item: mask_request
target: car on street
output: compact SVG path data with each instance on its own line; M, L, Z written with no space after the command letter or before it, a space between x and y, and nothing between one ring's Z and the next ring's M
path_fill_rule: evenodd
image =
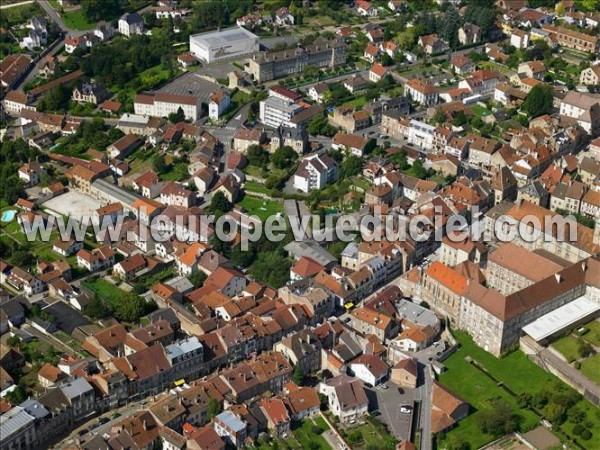
M381 388L384 389L384 390L389 388L389 385L384 383L384 384L381 385Z
M409 414L412 412L412 407L408 405L402 405L400 408L400 412L402 413Z

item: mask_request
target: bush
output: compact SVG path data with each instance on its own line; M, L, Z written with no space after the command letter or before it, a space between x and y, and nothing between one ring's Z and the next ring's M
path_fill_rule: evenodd
M319 435L323 433L324 431L321 427L317 425L313 425L312 428L312 432L317 435Z
M585 429L581 432L581 438L586 441L591 439L592 435L592 434L589 430Z
M574 368L578 370L581 368L581 363L578 361L577 360L574 364Z
M578 435L578 436L582 434L583 431L586 431L581 424L576 424L573 428L573 434Z

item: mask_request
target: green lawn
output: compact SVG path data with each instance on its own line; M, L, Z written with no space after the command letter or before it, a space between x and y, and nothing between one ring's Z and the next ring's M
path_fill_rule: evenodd
M596 383L600 385L600 354L596 354L588 358L581 363L581 367L580 371L587 377Z
M444 361L447 371L440 376L440 381L450 389L469 403L475 412L460 422L455 428L448 432L447 436L457 435L471 444L471 448L478 448L493 440L493 436L482 433L476 422L479 410L489 408L490 401L498 397L514 407L518 408L516 401L512 396L474 366L465 360L465 356L470 356L481 364L497 378L503 381L515 391L520 392L530 392L532 386L542 386L554 378L527 360L522 352L514 352L502 359L498 359L476 346L467 334L455 331L455 336L462 346L451 357ZM528 430L534 427L540 421L532 411L518 410L522 417L521 430Z
M345 106L351 106L358 110L362 109L364 106L368 101L364 96L360 96L360 97L346 103L345 102Z
M53 246L51 242L50 243L46 243L32 249L33 253L41 260L52 262L61 259L61 255L53 251Z
M116 305L123 296L124 295L124 291L105 280L100 278L94 279L87 279L82 282L82 285L96 294L103 300L112 305Z
M475 116L479 117L486 116L490 115L492 113L488 109L478 104L474 104L473 106L472 104L472 109Z
M600 347L600 320L596 320L585 326L589 331L583 335L583 338L593 345Z
M396 441L388 432L382 424L376 421L376 419L371 418L363 424L354 426L344 431L345 438L351 445L353 449L359 449L376 448L384 450L387 449L394 449Z
M573 362L579 358L578 347L578 339L571 335L569 335L560 339L551 345L562 354L569 362Z
M88 21L84 15L81 9L77 9L79 10L65 12L62 14L60 14L63 20L68 27L73 28L79 30L92 30L96 27L96 22Z
M315 425L313 421L308 419L303 421L301 425L293 430L294 437L300 444L302 449L327 450L331 450L331 446L327 442L323 436L314 432L313 428ZM323 428L320 422L319 427ZM318 447L314 444L318 444Z
M163 68L160 64L159 66L152 67L144 71L139 74L139 90L147 90L152 89L164 82L168 81L172 77L168 69Z
M175 164L169 168L169 171L161 175L161 178L166 181L182 181L189 178L189 174L187 170L189 165L185 162L175 163Z
M524 393L535 395L550 384L556 383L558 379L533 363L520 351L515 351L501 359L496 358L475 345L467 333L455 331L454 335L461 345L458 351L443 362L448 370L440 376L440 381L469 403L477 410L489 404L489 400L498 396L517 408L518 414L522 417L521 430L525 431L534 427L539 419L533 412L518 408L516 401L512 396L479 370L465 360L465 356L470 356L489 371L495 377L518 395ZM494 438L481 432L475 423L478 412L476 411L458 424L456 428L447 433L447 437L456 434L471 444L471 448L479 448ZM600 410L584 399L575 405L586 412L588 427L595 437L584 444L588 450L600 449L600 415ZM568 420L559 427L561 431L572 435L573 422Z
M263 222L267 220L268 217L275 215L278 213L283 213L283 205L280 201L267 200L246 195L243 200L238 203L241 206L251 215L257 215Z
M262 169L259 167L248 165L243 170L245 174L255 177L263 178L263 176Z
M269 195L271 194L271 190L265 187L264 184L252 181L246 181L244 185L244 190L248 191L249 192L254 192L261 193Z

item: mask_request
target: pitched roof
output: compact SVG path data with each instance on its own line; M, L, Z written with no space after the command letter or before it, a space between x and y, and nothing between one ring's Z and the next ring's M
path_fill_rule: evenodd
M435 261L426 269L426 275L434 279L458 295L462 295L465 291L469 283L466 278L458 274L455 270L440 262Z

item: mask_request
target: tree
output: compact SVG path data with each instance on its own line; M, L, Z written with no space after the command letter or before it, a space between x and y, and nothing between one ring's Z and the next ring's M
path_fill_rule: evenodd
M263 281L274 288L277 289L286 284L289 279L289 270L291 266L291 261L282 254L281 251L274 251L270 252L262 251L257 253L257 257L249 270L253 277Z
M16 387L5 395L6 400L13 405L18 405L24 402L27 398L27 392L25 387L20 381Z
M167 116L170 122L175 124L181 122L185 120L185 114L182 108L183 107L179 107L176 113L171 113Z
M440 105L439 107L437 107L434 114L433 119L437 124L441 124L445 122L446 120L446 115Z
M565 10L565 6L563 2L560 2L556 4L555 9L556 14L560 16L560 15L564 14Z
M298 157L298 155L291 146L283 146L276 150L271 156L271 160L274 166L279 169L285 169L289 168Z
M523 104L522 109L527 113L530 118L534 118L551 112L553 107L554 91L552 85L538 84L532 88Z
M301 386L303 385L303 375L299 365L295 365L292 377L292 380L296 385Z
M158 154L156 154L153 159L152 162L152 167L154 171L158 174L162 174L166 172L167 168L167 166L162 155Z
M577 345L577 351L580 357L583 358L590 356L594 351L593 347L588 342L581 339L579 339Z
M207 277L205 273L203 271L199 270L192 274L188 277L189 281L193 284L194 289L201 287L204 283Z
M501 399L496 399L492 401L491 408L479 411L478 415L476 417L476 421L481 430L485 433L497 437L511 433L518 430L518 417L511 406Z
M84 308L83 313L94 320L98 320L103 319L111 315L111 309L96 295Z
M230 256L230 259L232 263L239 267L246 268L250 266L254 261L256 257L255 253L252 247L245 251L241 250L240 246L237 246L232 249Z
M454 117L452 121L452 125L456 126L454 127L459 127L463 126L468 123L468 118L464 111L459 111Z
M340 178L349 178L354 176L360 173L362 169L363 165L363 160L359 156L351 155L344 160L341 165L340 172Z
M120 4L119 0L104 0L100 1L96 0L81 0L81 8L84 15L89 21L96 21L110 19L119 15L121 11L120 8Z
M63 112L68 110L70 98L71 98L71 90L66 84L60 84L49 91L38 103L38 110L43 111Z
M211 419L218 415L221 411L221 406L220 402L216 399L214 398L210 398L207 409L207 413L210 420Z
M207 209L211 212L216 215L226 213L232 209L232 205L226 197L223 192L217 191L212 197L210 206Z
M394 62L393 58L386 53L383 53L383 54L380 61L382 65L386 67L394 64Z
M334 136L337 131L336 128L330 125L326 117L321 114L316 114L311 120L308 125L307 130L310 135L316 136L320 135L330 137Z
M452 48L456 48L459 44L458 39L458 31L461 26L461 19L457 9L453 6L450 6L444 16L444 20L440 30L440 37L446 41Z
M269 160L269 155L260 145L253 144L248 147L247 152L247 156L249 164L256 167L264 167L268 164Z
M117 319L121 321L133 323L138 322L141 317L147 313L146 299L132 293L126 293L120 301L116 304L114 314Z

